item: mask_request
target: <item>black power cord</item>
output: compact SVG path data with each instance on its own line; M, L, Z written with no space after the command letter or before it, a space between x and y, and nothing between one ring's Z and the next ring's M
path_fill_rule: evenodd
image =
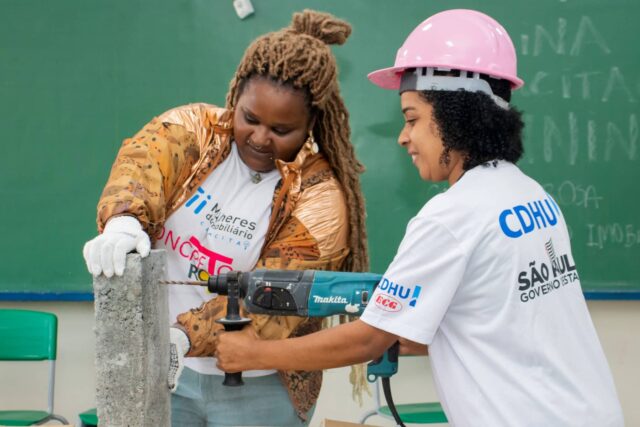
M393 401L390 384L390 375L386 375L381 378L384 396L390 411L393 416L397 426L402 427L406 427L404 424L397 411L397 409ZM389 363L394 364L397 368L399 352L399 348L400 344L397 340L390 348L387 352Z
M390 385L390 377L386 377L381 379L384 394L386 401L391 413L393 416L395 421L399 427L406 427L398 413L392 397Z
M374 382L378 379L382 381L383 392L389 409L398 427L406 427L403 422L398 413L391 394L390 383L390 377L396 373L398 368L399 347L400 343L397 340L382 356L370 362L367 366L367 377L370 382Z

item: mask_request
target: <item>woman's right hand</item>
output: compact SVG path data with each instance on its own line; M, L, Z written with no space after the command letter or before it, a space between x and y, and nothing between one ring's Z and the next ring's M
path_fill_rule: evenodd
M112 277L114 273L120 277L124 272L127 253L136 250L143 258L149 255L151 245L149 237L135 217L129 216L118 216L110 219L106 224L103 233L86 243L83 249L83 254L89 272L94 276L98 276L103 273L107 277Z
M246 325L243 330L231 332L222 331L218 336L216 348L214 355L217 359L216 363L218 368L228 373L240 372L248 370L263 369L257 364L256 349L261 342L270 342L268 341L261 341L252 325Z

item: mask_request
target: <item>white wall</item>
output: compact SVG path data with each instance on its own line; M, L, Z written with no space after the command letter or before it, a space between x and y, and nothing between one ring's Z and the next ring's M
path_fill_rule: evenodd
M0 302L0 308L20 308L53 312L59 317L59 336L55 410L75 423L79 412L94 406L95 387L93 354L95 349L93 303L68 302L64 303L20 303ZM640 370L637 363L640 358L640 301L593 301L588 304L614 376L628 426L640 426L640 407L637 403L637 390L640 385ZM15 409L33 407L46 407L46 387L37 387L39 378L46 379L46 366L42 364L25 363L3 362L0 366L0 409ZM366 396L362 408L352 400L347 368L327 371L321 395L310 426L317 427L325 417L355 422L359 420L361 415L373 407L373 398ZM437 400L426 358L401 358L400 373L391 379L395 403ZM369 419L367 423L383 426L393 426L392 422L376 416Z

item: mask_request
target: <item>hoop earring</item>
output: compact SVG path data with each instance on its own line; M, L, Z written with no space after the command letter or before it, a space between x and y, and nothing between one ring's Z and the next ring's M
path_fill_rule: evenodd
M306 141L306 142L311 144L311 151L315 154L317 154L319 151L319 147L314 138L312 130L309 130L309 135Z

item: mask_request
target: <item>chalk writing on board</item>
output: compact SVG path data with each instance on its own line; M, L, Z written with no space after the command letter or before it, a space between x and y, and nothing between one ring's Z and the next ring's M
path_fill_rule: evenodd
M637 76L612 61L612 49L598 23L598 19L584 15L573 19L561 17L549 24L535 24L528 33L521 34L520 55L524 57L539 58L550 56L572 58L587 56L591 59L585 69L572 69L557 63L557 67L534 70L527 79L527 84L523 89L523 96L589 102L589 107L585 109L577 104L569 105L570 111L558 112L564 104L558 104L543 114L524 114L526 141L533 141L527 151L527 160L529 164L558 162L574 165L583 163L608 162L625 160L632 161L637 160L638 142L638 128L637 105L640 98L640 86L635 83ZM629 105L628 111L618 111L617 115L596 114L593 108L593 102L615 104L617 109Z
M535 57L541 55L545 49L550 49L554 54L559 55L578 56L585 52L592 56L595 49L606 55L610 54L611 50L608 46L604 38L590 17L586 16L581 16L577 23L571 22L562 17L558 18L554 34L552 30L536 24L532 38L529 34L521 34L520 54L524 56L530 55Z
M603 197L599 195L594 185L576 183L569 180L566 180L560 183L548 183L542 184L543 188L550 194L559 205L581 207L587 209L599 209Z
M639 99L619 66L609 66L607 70L593 70L573 72L556 72L544 70L536 71L528 80L524 90L534 96L552 96L559 95L564 99L588 100L595 99L605 103L610 101L636 103Z
M578 113L570 111L563 117L556 117L549 115L536 116L529 114L523 114L528 141L534 141L533 150L527 150L527 162L532 163L539 160L548 163L556 160L565 161L570 165L574 165L581 161L592 163L601 161L609 162L614 159L636 161L638 153L638 116L633 112L615 121L609 120L604 121L594 118L581 118Z
M601 204L605 199L598 191L595 185L579 183L569 180L565 180L559 183L549 182L540 184L544 190L551 195L556 202L561 206L570 207L576 207L593 210L599 209ZM427 194L429 198L446 191L450 187L445 183L430 183L427 188Z
M620 246L626 248L636 247L640 246L640 227L634 224L623 224L615 223L596 224L590 223L586 224L587 228L587 239L586 246L591 248L600 249L604 249L608 246Z

